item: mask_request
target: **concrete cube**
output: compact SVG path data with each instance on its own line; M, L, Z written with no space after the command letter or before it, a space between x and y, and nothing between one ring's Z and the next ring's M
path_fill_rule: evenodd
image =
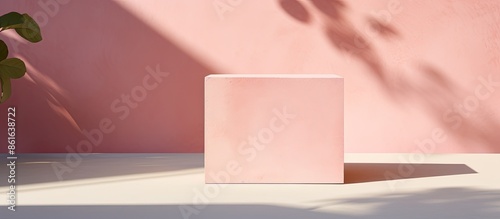
M344 132L343 77L331 74L216 74L205 77L205 183L344 183Z

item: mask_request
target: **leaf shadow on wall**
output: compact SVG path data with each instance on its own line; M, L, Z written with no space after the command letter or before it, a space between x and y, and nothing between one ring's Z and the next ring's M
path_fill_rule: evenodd
M377 85L381 87L385 95L394 101L398 107L424 108L424 112L454 139L458 139L464 150L491 152L500 152L500 135L495 134L500 127L500 121L494 119L494 114L486 108L481 106L481 102L470 90L460 86L447 76L451 74L447 74L431 63L411 63L410 71L397 69L397 66L389 66L379 54L381 48L377 49L373 46L379 40L393 42L404 37L390 22L384 21L371 16L365 17L364 22L377 37L367 37L366 33L360 31L346 15L348 7L347 1L339 0L313 0L309 1L287 0L278 0L279 4L283 11L298 22L309 25L313 22L312 17L317 17L323 27L318 31L322 31L335 50L356 60L368 69L366 77L372 77ZM472 96L477 103L464 112L460 111L456 106L461 104L463 109L468 96ZM430 153L437 151L435 145Z

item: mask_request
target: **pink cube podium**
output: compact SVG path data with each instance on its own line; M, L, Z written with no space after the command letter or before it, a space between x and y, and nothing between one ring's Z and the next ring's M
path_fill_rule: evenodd
M344 132L343 77L331 74L216 74L205 77L205 183L344 183Z

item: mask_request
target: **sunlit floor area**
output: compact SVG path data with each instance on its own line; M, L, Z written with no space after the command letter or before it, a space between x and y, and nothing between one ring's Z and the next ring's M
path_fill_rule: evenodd
M441 155L411 154L346 154L345 184L204 184L203 154L93 154L87 155L65 154L25 154L18 157L16 169L17 202L16 212L8 211L6 201L1 202L0 219L91 218L162 218L167 219L204 218L215 219L236 218L250 219L273 218L306 219L341 218L483 218L500 218L500 154L449 154ZM8 171L6 155L2 155L0 190L0 200L7 200L8 186L7 176Z

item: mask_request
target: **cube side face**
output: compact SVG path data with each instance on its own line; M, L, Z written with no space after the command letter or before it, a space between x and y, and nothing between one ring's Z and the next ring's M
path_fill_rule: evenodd
M208 76L205 81L205 183L342 183L344 179L344 133L343 78L264 78L212 77Z

